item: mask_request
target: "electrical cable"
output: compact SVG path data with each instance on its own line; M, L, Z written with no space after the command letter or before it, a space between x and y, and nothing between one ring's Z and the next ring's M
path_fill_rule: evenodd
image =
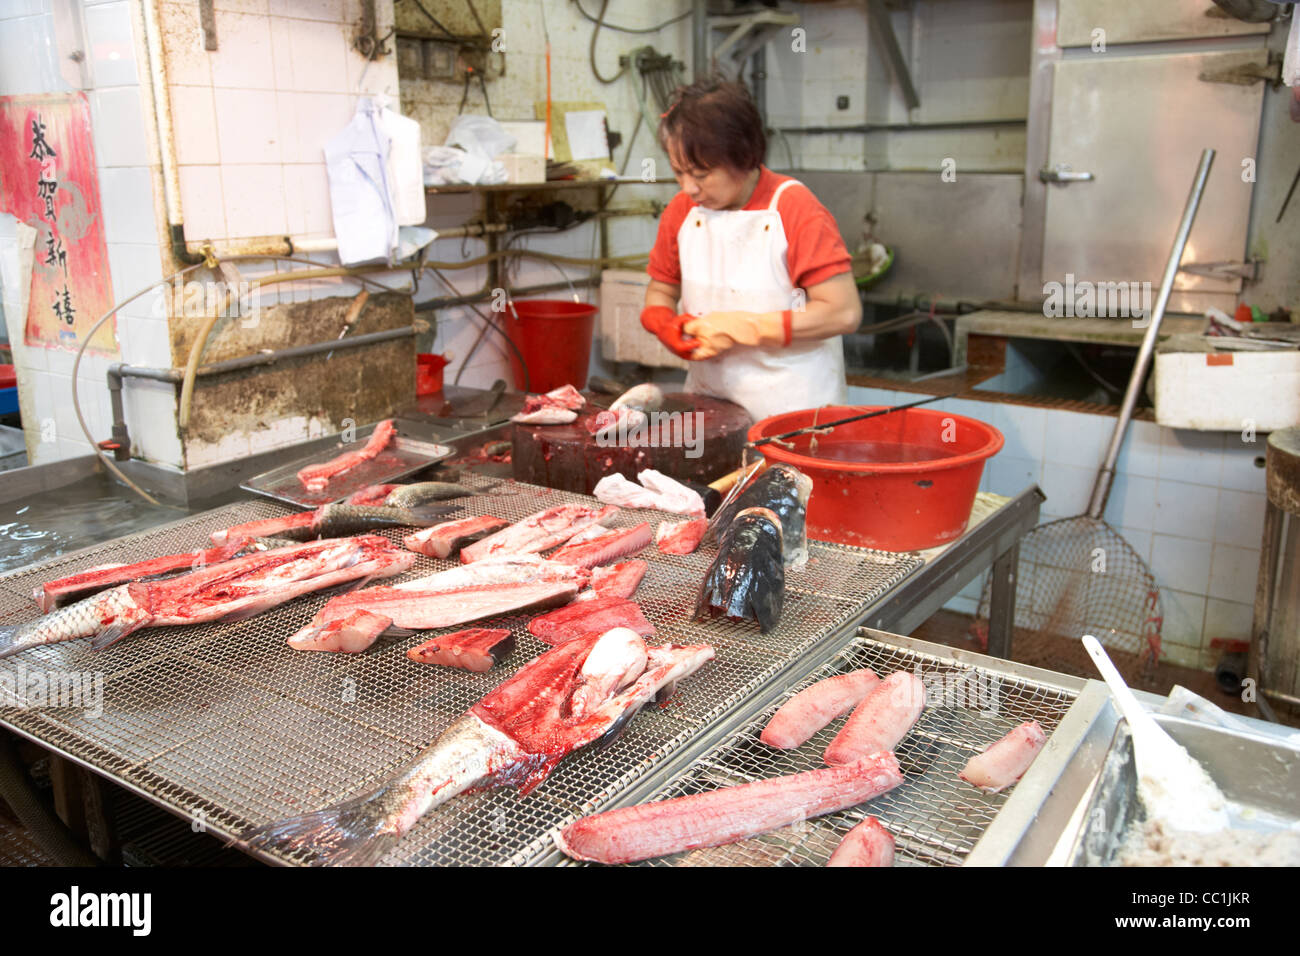
M1067 351L1090 378L1110 394L1119 395L1123 393L1123 389L1107 381L1091 368L1077 349L1074 344L1067 341L1061 343Z
M444 35L453 40L460 39L454 34L433 15L423 4L420 0L411 0L415 5Z
M690 9L653 27L643 28L628 28L606 23L602 25L607 29L632 34L644 34L657 32L666 27L687 18L692 15L693 10ZM599 22L585 11L580 0L574 0L575 5L583 17L594 23Z
M601 84L609 85L617 81L628 70L630 59L624 58L617 73L610 77L606 77L600 72L596 62L596 49L597 41L609 0L602 0L601 10L598 18L595 23L589 47L589 57L591 69L595 77Z

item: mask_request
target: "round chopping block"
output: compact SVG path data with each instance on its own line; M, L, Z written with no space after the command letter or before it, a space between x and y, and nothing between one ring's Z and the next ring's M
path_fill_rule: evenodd
M706 484L739 467L748 428L753 422L741 406L708 396L677 392L666 394L664 409L650 413L648 428L599 438L592 434L588 425L602 409L586 405L575 422L564 425L540 425L514 424L512 458L514 479L560 490L590 494L601 478L618 472L634 482L639 471L653 469L673 478Z

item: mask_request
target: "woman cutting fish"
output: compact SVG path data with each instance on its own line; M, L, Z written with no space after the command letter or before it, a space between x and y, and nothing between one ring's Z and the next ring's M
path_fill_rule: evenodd
M842 336L857 329L862 313L848 253L833 218L804 184L763 167L766 143L762 119L743 85L710 78L679 90L660 124L659 136L682 190L665 209L648 266L650 281L640 321L674 353L690 361L686 389L726 398L744 407L755 420L790 411L846 402Z

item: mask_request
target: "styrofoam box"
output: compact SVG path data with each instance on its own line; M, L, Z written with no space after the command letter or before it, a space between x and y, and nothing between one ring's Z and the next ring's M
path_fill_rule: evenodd
M655 336L644 329L639 321L650 277L643 271L621 270L604 270L602 273L598 332L602 356L608 361L633 362L655 367L688 368L687 362L675 356Z
M1155 359L1155 411L1158 424L1180 428L1209 431L1239 431L1247 427L1263 432L1300 425L1300 351L1263 351L1178 352L1157 352Z

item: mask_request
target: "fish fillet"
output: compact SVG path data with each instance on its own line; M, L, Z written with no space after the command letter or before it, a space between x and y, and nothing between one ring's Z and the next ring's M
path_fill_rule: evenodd
M880 679L871 669L863 669L817 682L797 694L783 705L771 718L760 736L762 742L778 749L790 749L800 746L833 720L854 708L880 683Z
M904 778L893 753L880 752L843 766L821 769L606 812L576 820L556 836L557 847L573 859L610 864L634 862L698 848L727 844L798 822L864 803L900 785Z
M638 604L633 601L615 597L598 597L591 600L578 602L532 619L528 626L529 632L547 644L558 645L595 633L604 633L616 627L629 628L644 636L655 635L655 628L644 616Z
M559 506L535 513L463 549L460 556L463 563L470 563L497 555L538 553L563 544L579 532L617 514L617 509L612 507L592 508L583 505L569 504Z
M582 543L566 545L552 554L549 560L591 569L637 553L651 543L652 535L650 523L643 522L631 528L619 529Z
M470 628L434 638L408 650L406 655L413 661L459 668L477 672L486 672L515 648L515 641L508 629Z
M1028 721L1015 728L980 754L971 757L960 774L960 778L982 789L996 793L1016 782L1026 771L1046 743L1046 735L1038 721Z
M684 555L693 553L698 547L708 527L708 520L701 518L678 522L664 521L659 524L655 533L656 544L662 553Z
M378 423L366 443L361 449L347 452L325 463L309 466L300 470L297 474L298 479L308 491L323 491L331 479L367 461L374 459L389 444L397 432L392 420L385 420Z
M826 863L827 867L888 867L893 865L895 848L894 838L874 816L867 819L850 830Z
M436 558L448 558L464 545L503 528L509 524L506 520L492 516L472 516L439 524L404 537L403 544L410 550Z
M333 599L320 610L310 623L287 639L290 646L300 650L330 650L332 644L341 643L353 651L366 649L385 631L393 627L405 630L425 630L449 627L519 611L552 607L567 603L577 595L578 585L564 581L538 581L527 583L495 584L429 592L391 587L371 588Z
M642 560L633 560L625 562L594 568L591 577L591 588L597 597L613 597L630 599L648 570L649 564Z
M244 540L236 539L231 542L217 547L155 558L131 564L108 565L90 569L77 574L47 582L34 590L33 598L43 612L48 612L115 585L181 571L190 571L229 560L246 545Z
M884 750L893 750L907 734L924 709L926 697L924 685L914 674L898 670L880 682L856 707L846 723L824 753L824 761L831 766L849 763L869 754Z

